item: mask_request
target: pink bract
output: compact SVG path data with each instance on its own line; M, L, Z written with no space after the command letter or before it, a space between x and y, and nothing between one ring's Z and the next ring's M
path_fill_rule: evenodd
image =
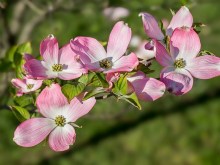
M104 48L96 39L88 37L78 37L74 39L72 39L70 43L71 45L72 50L79 56L81 60L88 70L99 72L109 73L118 72L128 72L133 70L138 64L139 63L137 57L134 53L130 53L129 55L125 56L123 56L125 53L127 49L129 43L131 39L131 29L125 24L121 21L116 23L112 30L110 34L106 52Z
M164 68L161 73L161 80L166 84L168 91L177 95L181 95L186 93L191 90L193 84L193 80L192 76L196 78L203 79L209 79L220 75L220 58L215 56L205 55L198 57L197 56L199 53L201 46L200 40L198 34L191 28L184 27L182 28L176 28L171 37L170 42L170 55L166 50L164 46L159 42L155 40L156 46L156 59Z
M69 44L66 45L59 49L57 39L52 35L50 35L40 43L40 53L43 60L41 61L34 59L32 59L27 56L26 57L26 62L24 66L25 69L28 74L29 77L31 77L39 79L44 79L59 78L65 80L69 80L74 79L80 77L83 73L87 73L87 70L86 70L76 54L72 51Z
M25 77L22 79L12 79L11 82L18 90L17 92L17 96L21 96L25 93L29 93L34 91L40 88L42 84L43 81L41 80L36 80Z
M137 96L140 100L145 101L154 101L163 96L164 92L165 92L166 88L164 83L156 79L147 77L143 72L139 71L137 73L132 76L128 78L128 80L131 84L132 85Z
M128 93L131 92L135 92L138 98L139 99L143 101L154 101L159 98L162 97L166 89L166 87L164 83L156 79L147 77L143 72L139 71L138 72L131 76L127 78L128 82ZM117 73L108 73L106 77L106 79L109 84L109 88L111 88L113 87L113 83L117 81L120 75Z
M74 97L69 104L66 98L61 91L61 87L57 84L53 84L49 87L46 87L37 98L37 101L36 101L39 112L44 118L32 118L25 121L18 126L15 131L14 136L14 141L19 145L25 147L31 147L36 145L40 143L49 136L48 140L50 148L55 151L63 151L69 149L69 145L72 145L75 141L76 136L75 129L72 127L77 125L73 124L77 119L83 116L89 112L92 108L96 102L95 98L91 98L83 102L80 98Z

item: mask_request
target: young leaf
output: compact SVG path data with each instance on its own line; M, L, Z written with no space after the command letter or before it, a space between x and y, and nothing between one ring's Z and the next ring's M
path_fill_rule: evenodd
M117 82L116 81L115 86L112 91L114 93L117 95L126 95L127 93L128 84L127 79L127 75L125 74L126 75L121 75Z
M24 96L17 97L14 99L15 103L22 107L25 107L26 106L34 103L33 97L30 95L22 95Z
M16 118L21 122L22 122L30 118L30 114L26 109L19 106L12 106L12 111Z
M11 48L7 50L5 57L6 60L12 62L13 62L14 58L14 55L16 51L18 46L12 46Z
M102 87L107 88L109 85L105 78L105 75L102 73L94 73L94 74L89 84L91 86L98 87Z
M95 75L95 73L94 72L90 72L87 74L85 74L81 76L78 80L78 82L83 83L85 85L89 84Z
M32 49L31 44L30 42L25 42L27 43L24 43L18 46L16 52L22 54L26 53L31 54L32 53Z
M106 90L102 88L100 89L97 88L89 92L84 96L83 100L86 100L97 95L98 95L102 94L106 92Z
M132 93L129 95L124 95L119 97L119 99L120 99L124 100L128 102L140 110L141 110L141 106L137 97L134 91L133 93Z
M78 83L77 85L65 84L64 87L63 85L61 89L64 95L65 95L69 102L76 96L80 94L84 90L85 86L83 83Z

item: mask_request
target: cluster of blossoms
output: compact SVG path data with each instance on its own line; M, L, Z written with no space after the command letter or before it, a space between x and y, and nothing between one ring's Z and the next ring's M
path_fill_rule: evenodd
M40 47L41 60L37 60L32 56L28 54L23 55L25 62L23 66L24 75L23 79L13 79L12 83L17 89L17 96L21 96L24 94L35 94L37 111L39 117L32 117L22 122L15 131L14 136L14 141L19 145L25 147L31 147L38 144L47 138L51 149L55 151L63 151L68 149L75 141L76 135L74 127L77 127L76 120L90 111L95 104L97 98L106 98L113 95L120 99L127 101L136 107L140 108L139 100L146 101L153 101L163 96L164 92L167 91L176 95L182 95L190 91L193 85L193 77L201 79L209 79L220 75L220 58L212 55L204 55L199 56L201 47L200 39L193 27L193 18L187 7L183 6L173 17L170 23L163 32L154 17L148 13L141 13L142 18L145 31L150 40L145 46L145 50L144 54L127 53L127 49L132 36L131 29L128 25L121 21L116 23L110 34L106 50L100 42L93 38L80 36L73 39L67 44L60 49L56 38L51 34L41 42ZM164 67L158 79L148 77L146 70L155 59L160 65Z

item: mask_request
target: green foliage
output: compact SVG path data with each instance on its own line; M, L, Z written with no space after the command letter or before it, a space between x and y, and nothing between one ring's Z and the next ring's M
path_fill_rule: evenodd
M61 89L64 95L65 95L69 102L75 97L82 93L83 89L84 91L85 85L82 83L78 83L77 85L67 84L64 85L64 87L63 85Z
M86 94L83 99L84 100L86 100L92 97L94 97L98 95L102 95L105 94L106 90L107 89L101 88L96 88L92 90L87 93Z
M114 88L112 90L113 93L118 96L118 99L124 100L136 107L136 108L141 109L141 106L137 97L135 93L136 92L130 93L128 93L129 89L128 91L129 86L128 85L127 74L122 75L121 73L120 77L116 83L114 83Z
M90 73L82 75L79 79L78 82L80 82L86 85L96 87L100 87L100 86L105 88L108 87L108 83L105 79L105 75L102 73L88 72Z
M18 106L12 106L12 111L16 118L21 122L22 122L30 118L30 113L25 108Z
M25 61L24 60L24 54L26 53L31 54L32 52L32 48L30 42L26 42L28 43L24 43L16 47L18 48L14 51L12 51L11 50L10 58L12 58L13 55L13 58L15 69L16 77L19 78L23 78L23 65ZM14 56L13 54L12 56L13 53L14 52Z
M126 95L119 96L118 98L126 101L134 106L140 110L142 109L136 94L134 91L133 93Z
M34 99L33 99L32 95L27 95L27 94L19 97L15 97L14 102L18 105L22 107L25 107L29 105L34 103Z
M120 77L117 82L114 83L114 88L112 90L113 93L119 96L124 95L128 94L127 93L128 85L127 76L126 74L122 75L121 73Z

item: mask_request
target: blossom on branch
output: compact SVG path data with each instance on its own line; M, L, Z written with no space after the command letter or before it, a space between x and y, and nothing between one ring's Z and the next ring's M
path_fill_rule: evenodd
M92 71L108 73L119 72L130 72L139 64L137 56L133 53L131 53L128 55L124 56L131 38L131 29L125 24L121 21L116 23L112 30L110 34L106 52L104 48L96 39L88 37L77 37L70 42L72 50L79 56L81 60L88 70Z
M15 131L14 136L14 141L19 145L25 147L31 147L36 145L40 143L48 137L48 140L50 148L55 151L63 151L69 149L69 145L71 145L75 142L76 136L75 130L72 126L76 126L75 121L89 112L97 101L93 97L83 102L80 98L74 97L69 104L66 98L61 91L61 87L57 84L53 84L49 87L46 87L41 93L38 97L36 101L39 113L44 117L40 118L32 118L25 121L19 125Z
M41 61L34 59L28 59L24 66L25 69L29 76L39 79L44 79L59 78L63 80L70 80L75 79L81 76L83 73L87 73L87 70L86 70L76 54L72 51L69 44L66 45L59 49L57 39L52 35L50 35L40 43L40 53L43 60Z

